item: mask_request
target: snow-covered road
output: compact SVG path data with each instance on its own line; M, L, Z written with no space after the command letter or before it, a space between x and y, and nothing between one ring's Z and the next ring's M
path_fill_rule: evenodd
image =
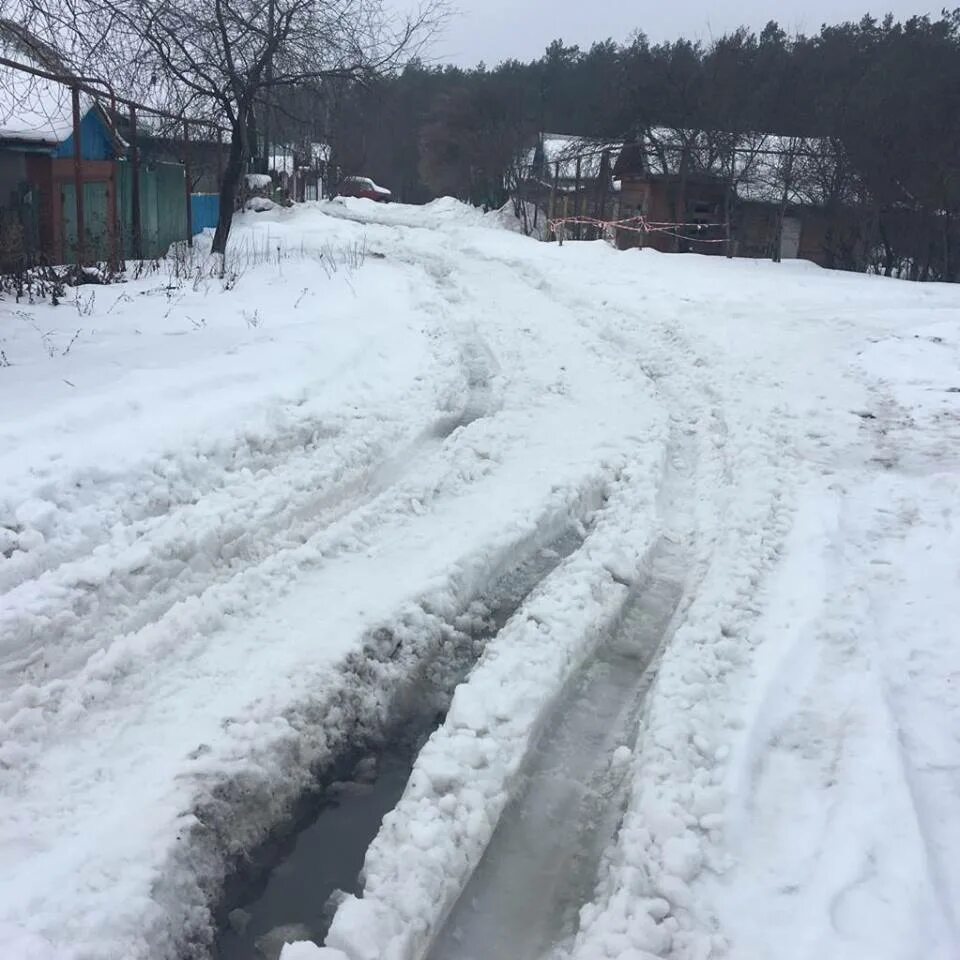
M320 955L361 960L512 958L951 958L959 955L960 674L957 504L960 484L960 290L820 271L812 266L618 252L601 243L537 244L450 200L418 208L347 201L250 216L237 228L238 276L210 277L199 262L77 295L76 304L0 304L0 412L0 955L22 960L162 960L208 954L222 881L338 756L394 724L423 676L462 678L464 649L475 660L366 856L362 895L342 901ZM481 628L517 570L536 570L493 635Z

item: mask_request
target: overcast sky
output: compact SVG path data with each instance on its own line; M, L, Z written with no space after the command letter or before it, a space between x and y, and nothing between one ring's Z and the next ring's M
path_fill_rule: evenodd
M919 13L938 14L942 6L955 6L943 0L927 5L928 0L874 2L870 0L805 0L787 3L770 0L630 0L453 0L458 10L430 51L430 58L472 67L482 60L490 67L507 58L526 60L538 58L552 39L560 38L566 43L588 47L593 41L609 38L623 42L638 28L655 41L683 37L707 41L742 24L758 30L771 19L776 19L787 32L817 33L821 23L857 20L868 11L879 17L890 11L900 20Z

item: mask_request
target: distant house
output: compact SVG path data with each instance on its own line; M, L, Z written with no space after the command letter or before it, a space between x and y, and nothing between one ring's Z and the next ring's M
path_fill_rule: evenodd
M822 140L761 134L730 135L716 131L652 127L626 144L562 134L542 133L523 156L522 170L511 192L515 199L532 204L549 219L591 219L627 222L613 231L619 248L648 247L666 252L694 252L754 257L802 258L826 265L830 262L827 198L817 179L817 168L835 147ZM566 237L595 238L600 230L571 224L564 229Z
M515 197L536 205L546 213L548 218L589 217L603 219L615 209L615 192L611 172L612 163L620 151L622 144L565 134L540 133L535 144L526 151L511 192Z
M726 254L729 246L735 256L800 258L826 264L828 257L825 241L828 225L822 203L805 172L809 157L823 155L824 141L759 134L731 138L717 132L652 127L622 149L614 165L614 175L620 182L620 218L641 217L650 229L646 231L619 230L616 237L619 248L641 246L666 251Z
M269 172L276 178L282 191L292 200L302 202L322 199L324 192L324 183L329 180L331 151L329 144L321 142L310 142L296 146L275 144L268 160Z
M11 269L32 258L40 249L49 250L53 243L53 157L62 142L73 130L70 89L0 65L0 268ZM57 64L51 61L52 53L12 21L0 19L0 52L4 57L44 69L57 68Z
M188 236L183 164L144 163L139 170L140 251L135 251L134 177L127 144L104 107L86 92L80 95L80 144L75 144L73 106L69 75L53 58L53 54L20 27L0 18L0 51L9 59L49 73L63 74L65 83L0 64L0 269L11 271L36 264L77 262L80 245L78 241L75 155L79 153L83 198L83 255L89 261L162 254L172 242Z

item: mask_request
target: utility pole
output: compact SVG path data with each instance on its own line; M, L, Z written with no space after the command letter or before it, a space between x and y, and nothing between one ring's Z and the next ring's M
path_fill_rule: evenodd
M190 149L190 134L188 121L184 120L183 125L183 150L186 228L186 239L189 247L193 247L192 214L192 179Z
M275 0L268 0L268 15L267 38L269 53L266 65L266 91L263 140L264 154L264 172L269 174L271 162L271 133L272 109L271 98L273 94L274 65L273 60L273 50L275 23Z
M82 154L82 139L80 101L80 89L75 84L72 88L73 170L75 198L76 240L76 259L78 268L83 268L86 257L85 242L85 225L84 192Z
M134 259L143 259L142 226L140 198L141 191L140 182L140 156L138 144L137 115L136 107L131 104L129 110L131 132L130 138L131 205L133 240L132 252Z

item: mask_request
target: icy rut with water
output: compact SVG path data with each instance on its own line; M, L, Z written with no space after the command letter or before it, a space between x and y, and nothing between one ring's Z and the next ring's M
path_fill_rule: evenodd
M428 955L431 960L494 960L508 955L519 960L537 960L576 933L578 911L591 897L602 851L613 836L623 807L623 781L635 741L644 695L652 678L654 657L668 634L683 591L684 561L681 549L663 539L655 547L649 566L611 635L569 681L543 722L543 731L525 763L517 788L517 797L505 811L481 860Z

